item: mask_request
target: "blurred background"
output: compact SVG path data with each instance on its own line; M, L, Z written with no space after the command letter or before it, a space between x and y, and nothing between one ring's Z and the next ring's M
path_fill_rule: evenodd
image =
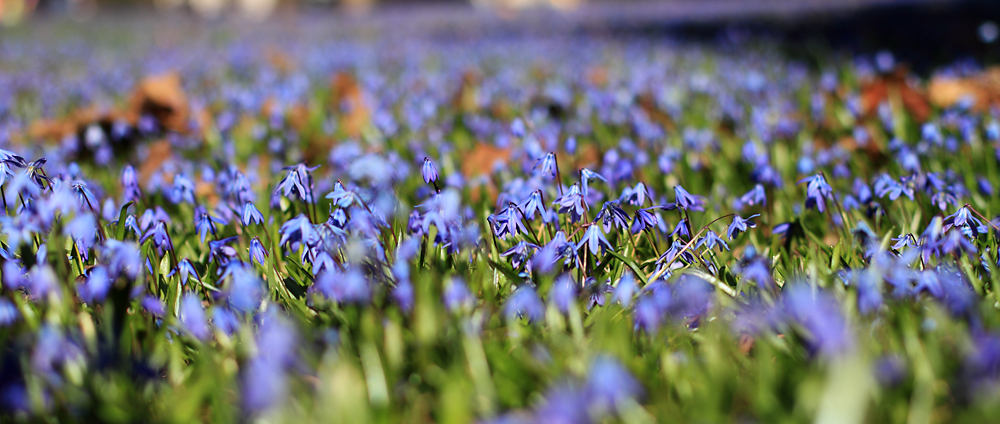
M324 19L347 35L370 31L391 31L402 23L423 28L425 33L448 31L482 32L499 29L503 31L614 32L663 33L686 39L738 38L747 34L772 36L793 55L828 48L849 50L862 55L887 50L918 72L968 56L986 64L998 63L1000 1L992 0L0 0L0 30L71 21L95 28L110 20L151 20L237 24L273 21L292 23L305 17Z

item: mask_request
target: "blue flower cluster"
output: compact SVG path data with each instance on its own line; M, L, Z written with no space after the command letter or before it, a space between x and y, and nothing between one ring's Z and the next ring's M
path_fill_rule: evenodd
M350 409L355 419L402 420L448 399L469 404L456 416L492 422L585 422L669 420L674 401L707 396L709 381L739 398L735 380L751 373L764 386L768 367L814 371L847 363L872 365L859 372L879 387L933 402L942 392L988 405L1000 384L1000 320L997 315L1000 220L994 185L1000 182L1000 110L961 102L935 110L921 123L905 98L875 98L864 90L889 78L866 57L818 70L786 59L772 48L664 44L653 38L614 40L574 36L533 39L505 36L456 43L422 39L326 41L318 34L315 43L291 43L266 56L267 44L250 34L221 46L189 45L176 49L74 45L53 52L31 38L0 42L0 256L3 270L0 297L0 417L34 420L51 413L69 420L111 420L120 406L103 403L151 405L140 412L164 415L175 397L193 409L181 418L228 413L218 419L322 419ZM110 105L134 85L135 108L65 115L80 104ZM738 371L683 374L732 353ZM143 76L168 64L179 70L176 86ZM961 63L938 72L957 78L978 71L975 65ZM949 355L963 359L954 366L928 362ZM759 396L775 409L796 403Z

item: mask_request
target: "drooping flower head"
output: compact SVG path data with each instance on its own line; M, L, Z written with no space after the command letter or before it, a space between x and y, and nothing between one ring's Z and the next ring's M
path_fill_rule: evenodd
M810 209L815 208L821 213L825 211L827 200L832 198L832 189L826 181L822 174L817 174L803 179L798 182L800 183L807 182L806 207Z
M311 172L318 168L318 166L312 167L307 167L303 162L296 165L284 168L287 172L285 176L279 183L275 190L275 194L279 193L289 198L296 197L308 203L313 203L313 182Z
M427 184L435 183L438 179L438 173L436 168L433 163L429 158L425 157L422 164L421 172L424 182Z
M699 211L703 211L704 209L705 198L704 197L691 194L681 186L678 185L674 187L675 197L675 202L678 208L684 210Z

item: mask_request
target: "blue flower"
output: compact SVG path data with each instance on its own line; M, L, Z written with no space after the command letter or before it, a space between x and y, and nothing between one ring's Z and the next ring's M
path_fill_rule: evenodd
M682 187L683 186L678 185L674 187L675 197L675 202L678 208L684 210L703 211L703 208L705 201L704 197L691 194Z
M588 424L592 422L588 409L588 404L583 392L574 385L568 384L563 384L547 391L543 403L537 407L533 422L537 423L582 424Z
M944 218L942 232L946 232L953 227L959 228L964 233L970 237L978 237L978 235L987 231L987 229L980 220L973 216L971 211L967 206L963 206L953 214Z
M237 252L236 249L229 245L237 240L239 236L234 236L209 242L209 254L210 262L218 262L219 265L225 265L230 262L231 259L237 256ZM219 270L221 273L222 269Z
M244 226L249 226L252 224L257 224L259 225L263 223L263 217L261 213L255 206L253 202L247 201L244 205L241 216L241 221Z
M595 219L595 222L601 221L604 232L609 233L613 225L621 230L625 230L628 229L628 221L630 218L626 212L620 207L618 201L605 202Z
M580 170L581 175L582 193L584 195L588 195L589 190L588 185L589 182L594 180L607 181L603 176L586 168Z
M233 312L225 308L217 307L212 309L211 325L218 331L220 331L228 336L230 336L239 329L240 325L239 320Z
M206 236L209 231L214 235L217 233L216 224L225 224L225 221L212 215L202 206L198 206L195 210L195 227L200 236L202 242L205 243Z
M25 167L25 174L29 176L32 181L40 188L44 188L51 184L51 180L47 177L43 167L47 161L45 158L41 158L33 162L32 162Z
M318 168L318 166L309 168L305 164L301 163L296 165L283 168L288 172L276 187L275 194L279 193L290 199L294 196L308 203L313 203L313 191L312 193L313 184L311 172Z
M590 225L578 244L576 245L577 250L581 249L585 246L588 246L590 252L595 256L599 250L603 254L605 250L614 250L610 243L604 235L600 228L596 225Z
M545 212L545 208L542 199L542 194L541 190L534 190L522 203L520 207L524 212L525 218L530 221L534 219L536 214L542 215L544 218Z
M258 237L255 236L251 241L248 249L251 261L251 263L255 262L260 265L263 266L266 260L268 253L261 243Z
M634 188L626 187L619 198L619 200L633 206L641 206L646 200L649 194L644 183L640 182L636 184Z
M77 196L77 198L81 206L86 206L86 210L90 210L96 213L95 206L98 202L93 192L88 187L86 182L82 181L72 181L70 184L71 189Z
M979 193L987 197L992 197L994 193L993 187L991 183L987 178L983 177L978 177L976 181L977 181L977 188Z
M309 219L304 214L300 214L294 218L287 221L280 227L279 232L282 236L278 244L283 246L287 243L293 251L298 249L300 243L310 246L315 246L319 241L320 237L314 226Z
M90 249L94 244L97 234L97 222L92 214L87 213L78 215L68 223L64 229L64 233L75 241L79 245L82 254Z
M746 281L754 283L759 289L770 290L774 288L773 278L771 272L770 264L762 257L757 255L753 251L753 254L749 253L745 254L744 263L739 265L734 271ZM746 250L752 250L750 246Z
M581 192L579 185L574 184L561 196L554 200L553 206L558 206L558 214L570 213L571 221L575 223L579 221L584 214L588 210L588 206L584 197L584 193Z
M500 255L504 257L511 257L512 265L515 269L520 269L521 265L527 260L532 250L537 250L538 246L524 241L520 241Z
M640 298L636 304L633 314L636 330L641 329L648 334L654 334L660 326L663 316L657 301L652 297L647 296Z
M159 221L145 232L139 240L139 244L143 244L148 240L153 239L153 245L158 248L174 249L172 243L165 221Z
M825 203L826 199L832 198L832 189L827 183L822 174L817 174L800 180L799 183L807 182L806 208L815 208L821 213L825 211Z
M435 183L438 179L438 173L433 163L429 158L425 157L423 161L421 172L424 182L428 184Z
M696 249L700 248L704 245L709 251L717 247L721 253L722 249L730 250L728 244L718 236L715 232L711 230L707 230L705 236L701 237L696 243L695 247Z
M348 208L355 204L363 204L363 203L359 195L353 191L346 189L340 181L334 182L334 190L326 195L325 197L332 200L334 204L342 208Z
M685 218L680 220L677 224L674 229L669 235L672 237L676 237L686 239L690 239L691 235L689 228L690 224L688 219Z
M742 209L748 206L758 206L756 205L765 206L766 204L766 195L764 187L760 184L756 184L753 189L750 190L739 198L737 204L737 209Z
M757 214L754 214L745 219L738 215L734 215L732 223L727 227L727 235L730 241L732 240L741 233L746 231L750 228L756 228L756 223L750 220L761 215Z
M658 219L653 213L649 212L650 209L659 208L657 207L651 207L653 208L637 209L630 230L632 234L637 234L643 231L656 228L658 223Z
M516 204L509 202L507 208L503 209L496 215L491 215L490 220L494 227L494 232L497 237L503 240L509 235L515 236L522 232L528 231L523 222L522 215Z
M575 245L567 240L564 232L558 230L549 243L542 247L534 256L531 261L533 269L539 272L544 273L551 271L556 262L562 259L564 266L568 266L574 263L577 258Z
M169 273L167 277L171 277L179 272L179 276L181 284L186 284L186 283L192 275L196 280L200 280L200 278L192 263L189 259L185 258L179 261L176 268Z
M83 352L80 347L69 338L64 335L59 327L47 323L42 326L38 333L37 340L30 355L30 371L39 376L50 385L58 387L62 382L61 370L65 364L83 359Z
M142 198L142 192L139 186L138 178L134 169L131 165L126 165L123 169L121 177L121 183L123 190L123 202L134 202Z
M521 118L515 118L510 125L510 130L516 137L521 138L525 137L526 131L526 126L524 122Z
M916 248L918 245L916 238L911 234L901 234L897 237L891 240L897 242L891 248L895 250L900 250L904 247Z
M124 276L131 280L135 279L142 266L143 262L137 245L132 242L124 242L112 239L108 239L104 243L102 250L102 256L108 269L109 275L113 280L120 276Z
M535 176L543 176L556 177L556 160L554 152L549 152L537 161L532 170Z
M673 241L670 248L669 248L658 258L657 262L664 264L672 262L680 261L684 263L694 263L694 257L689 250L683 250L685 245L681 240L678 239Z

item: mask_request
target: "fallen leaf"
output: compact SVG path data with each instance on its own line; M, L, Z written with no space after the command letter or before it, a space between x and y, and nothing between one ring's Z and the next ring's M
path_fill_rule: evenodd
M491 173L495 166L500 165L506 165L511 156L511 148L506 148L502 149L486 143L480 143L466 155L462 165L462 171L466 178L472 178L481 175Z
M871 116L883 101L890 101L893 95L898 94L903 106L917 122L924 122L929 118L931 110L927 96L919 89L910 85L906 78L908 71L906 67L900 66L893 71L875 78L862 86L861 91L861 106L863 114Z
M265 49L265 53L264 55L267 62L277 71L282 74L287 74L294 70L294 63L290 56L283 52L282 50L275 46L269 46Z
M950 107L962 101L971 100L974 108L979 111L987 110L991 106L1000 105L1000 67L995 66L987 69L978 74L963 78L937 76L932 79L928 87L928 94L931 102L935 105L941 107Z
M738 347L741 353L745 355L749 354L749 353L752 348L754 344L754 339L752 336L743 334L739 338L738 343Z
M586 70L585 75L586 81L593 85L597 87L603 87L607 85L609 79L608 76L608 72L606 68L602 66L595 66Z
M366 104L364 91L353 75L344 71L336 73L330 82L332 109L339 112L340 117L340 128L350 137L359 137L363 129L369 125L371 114L370 107Z
M477 69L468 69L463 73L461 84L452 101L453 106L457 109L465 113L477 113L479 108L479 89L482 79L482 75Z
M174 71L164 74L147 77L140 81L134 90L129 103L128 113L132 122L137 122L139 117L145 114L150 114L165 128L172 131L184 133L188 131L188 122L190 110L188 99L182 88L180 75Z
M199 179L195 184L195 194L197 197L205 200L209 207L213 208L218 205L219 197L215 189L215 185Z
M149 179L171 155L171 144L165 139L160 139L149 145L149 153L145 161L139 166L139 175L141 185L145 186Z

